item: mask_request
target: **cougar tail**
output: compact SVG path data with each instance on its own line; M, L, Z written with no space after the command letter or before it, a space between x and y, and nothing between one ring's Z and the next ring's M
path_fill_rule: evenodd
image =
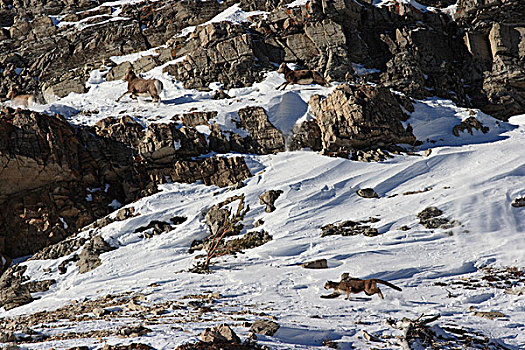
M402 291L402 289L401 288L396 286L389 282L383 280L377 279L376 278L376 282L379 283L383 284L398 291Z

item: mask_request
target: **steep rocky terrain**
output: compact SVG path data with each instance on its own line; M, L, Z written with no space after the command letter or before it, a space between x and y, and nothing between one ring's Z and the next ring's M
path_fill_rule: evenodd
M368 0L256 0L80 1L0 0L0 325L0 345L37 349L230 348L234 349L340 347L462 348L472 346L490 349L520 348L525 345L523 315L523 197L524 161L523 140L525 101L525 5L519 0L398 1ZM343 272L356 276L394 280L404 288L402 296L390 289L384 302L357 297L350 303L319 299L326 278L336 279ZM126 89L121 77L130 68L143 77L160 79L164 86L160 104L127 98L114 102ZM330 86L292 85L277 91L284 78L276 70L283 61L296 68L315 69L330 81ZM38 103L25 109L7 98L10 87L36 95ZM433 311L441 313L435 318L422 315ZM210 263L212 274L201 276Z

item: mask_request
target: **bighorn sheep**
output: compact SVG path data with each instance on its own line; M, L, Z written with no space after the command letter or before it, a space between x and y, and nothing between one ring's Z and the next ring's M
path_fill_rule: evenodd
M128 93L131 93L131 97L133 100L137 96L152 96L153 102L157 101L160 105L161 100L159 96L163 89L163 85L162 82L156 79L143 79L137 76L134 72L130 66L127 70L122 80L128 83L127 87L127 91L116 100L117 102Z
M33 94L23 94L19 95L17 89L13 87L11 87L8 92L7 96L11 101L11 105L14 106L19 106L24 107L26 108L35 104L36 102L36 96Z
M286 81L277 88L278 89L282 88L285 89L288 84L301 84L299 85L318 84L324 86L329 86L329 84L325 78L319 73L313 70L293 70L288 67L286 63L282 63L278 69L278 73L283 73L285 77Z

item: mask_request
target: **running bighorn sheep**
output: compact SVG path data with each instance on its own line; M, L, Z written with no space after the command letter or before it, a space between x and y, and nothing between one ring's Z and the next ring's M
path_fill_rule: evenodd
M122 80L128 82L127 91L117 99L117 102L128 93L131 93L132 100L138 96L152 96L153 102L157 101L160 105L161 100L159 96L163 89L163 85L161 81L156 79L144 79L139 77L138 78L130 66L126 72Z
M283 91L288 84L298 84L303 85L314 84L318 84L326 87L330 85L327 80L319 73L313 70L293 70L288 67L286 63L282 63L278 69L278 73L283 73L286 81L282 84L276 89L283 87Z

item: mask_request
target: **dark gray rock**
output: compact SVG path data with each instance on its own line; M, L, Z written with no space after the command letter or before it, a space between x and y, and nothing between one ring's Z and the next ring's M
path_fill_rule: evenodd
M279 324L273 321L269 320L256 320L252 325L249 330L251 332L255 334L260 334L269 336L273 336L277 331L280 328Z
M329 224L321 227L321 237L336 235L349 236L362 234L369 237L376 236L380 234L377 229L366 225L362 225L361 223L353 221L348 220L343 222L339 224Z
M515 198L511 204L512 206L517 208L521 207L525 207L525 197L517 197L519 198Z
M10 267L0 278L0 307L4 307L5 310L9 310L29 303L33 301L29 288L26 284L23 284L27 278L23 276L28 266L22 266L16 265Z
M374 189L370 188L365 188L363 189L359 189L357 192L357 193L360 197L367 198L379 198L379 196L375 191Z
M451 224L450 220L444 217L440 217L444 212L436 207L429 207L418 213L417 217L420 219L420 223L426 228L430 229L443 228L449 228Z
M328 268L328 264L326 259L319 259L317 260L311 261L303 263L301 266L308 269L324 269Z
M473 130L478 130L485 134L489 131L489 128L485 126L478 120L475 117L471 116L464 120L453 128L452 132L454 136L459 137L460 133L467 132L471 135L473 135Z
M134 232L137 233L144 232L144 235L148 238L149 238L154 235L159 235L163 233L166 233L172 230L172 226L169 223L157 220L153 220L147 225L136 228Z

